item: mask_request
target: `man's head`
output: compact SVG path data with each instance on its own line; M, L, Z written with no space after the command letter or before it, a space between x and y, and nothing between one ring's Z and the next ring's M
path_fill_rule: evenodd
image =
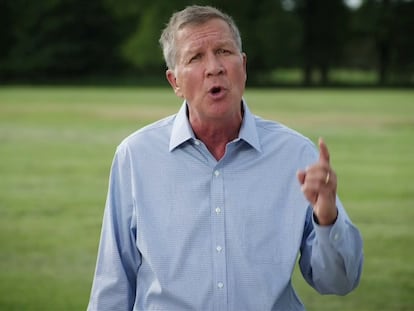
M175 70L176 58L178 53L176 45L176 38L177 32L186 26L191 25L200 25L212 19L220 19L228 24L234 40L240 52L242 52L242 43L239 30L232 18L228 15L215 8L208 6L202 6L192 5L194 6L189 6L182 11L176 12L172 15L167 25L163 31L159 40L161 45L165 61L168 69Z
M173 15L160 40L164 48L164 52L168 66L166 76L176 95L185 99L189 107L190 121L193 125L196 123L209 124L216 122L227 124L232 121L241 119L240 105L244 90L247 77L246 72L246 56L241 50L241 42L239 31L230 17L212 7L191 6Z

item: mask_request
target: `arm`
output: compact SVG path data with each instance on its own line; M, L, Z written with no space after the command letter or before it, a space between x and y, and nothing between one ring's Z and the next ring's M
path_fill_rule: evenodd
M337 184L336 174L330 165L329 151L321 138L319 144L320 151L319 160L304 171L298 172L298 178L305 196L312 206L308 212L301 249L300 267L305 278L315 289L324 294L336 294L343 295L348 293L358 285L362 268L363 257L362 246L362 239L358 230L351 222L336 194Z
M140 263L140 256L135 244L136 232L136 225L131 183L131 169L127 150L124 148L117 150L112 166L109 187L105 209L95 274L89 303L88 307L88 311L119 310L132 310L135 301L136 281L136 276Z
M361 274L363 261L362 240L358 229L352 224L338 200L338 216L334 224L329 226L321 226L316 223L311 206L309 207L301 249L301 256L299 262L302 273L307 282L321 294L331 294L344 295L356 288L359 283Z

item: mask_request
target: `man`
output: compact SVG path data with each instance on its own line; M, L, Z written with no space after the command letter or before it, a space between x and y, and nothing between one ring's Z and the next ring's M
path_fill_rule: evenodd
M311 142L300 134L279 124L252 115L243 97L246 79L246 56L242 51L239 31L230 17L211 7L190 6L172 16L160 39L168 68L166 76L176 95L185 99L179 113L141 129L124 140L118 147L113 163L95 276L88 310L204 310L305 310L291 285L291 277L299 251L301 271L307 282L322 294L346 294L355 288L359 281L363 261L362 242L359 232L352 224L336 194L337 182L336 174L330 165L328 149L323 140L319 141L319 155Z

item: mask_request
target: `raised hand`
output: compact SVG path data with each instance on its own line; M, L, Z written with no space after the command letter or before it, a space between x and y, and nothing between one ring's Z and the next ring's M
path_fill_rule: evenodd
M318 141L320 153L318 161L304 170L297 173L297 176L304 194L308 201L312 204L314 213L320 225L330 225L335 222L337 215L336 199L337 181L337 177L334 171L330 165L330 157L328 149L322 138Z

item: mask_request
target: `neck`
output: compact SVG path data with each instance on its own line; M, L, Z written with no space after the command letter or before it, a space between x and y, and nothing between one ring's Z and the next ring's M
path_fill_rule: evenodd
M241 118L239 119L235 119L231 122L222 122L215 124L210 123L206 124L200 124L196 122L192 123L193 130L197 138L201 140L212 154L216 160L220 160L224 156L227 144L238 137L241 124Z

